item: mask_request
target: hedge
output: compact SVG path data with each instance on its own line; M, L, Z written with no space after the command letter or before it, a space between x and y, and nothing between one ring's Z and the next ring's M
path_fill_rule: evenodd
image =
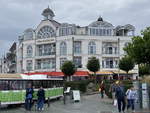
M65 82L65 88L70 87L71 87L71 90L79 90L84 93L86 92L86 88L89 83L92 82L94 83L94 80L81 80L79 81L73 81ZM111 84L115 82L117 80L104 80L105 90L105 94L110 98L112 98L112 93L110 92L109 91ZM133 85L131 80L123 80L121 81L125 89L126 92L127 90L128 89ZM95 86L98 92L99 87L99 84L95 84L97 85Z
M84 93L85 91L86 93L86 89L87 85L91 82L95 82L92 80L82 80L78 81L73 81L65 82L65 88L70 87L71 87L71 90L79 90Z

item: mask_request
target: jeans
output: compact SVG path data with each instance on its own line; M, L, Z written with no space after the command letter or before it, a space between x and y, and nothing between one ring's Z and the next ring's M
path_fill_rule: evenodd
M25 109L27 110L31 110L32 104L32 99L26 99L25 102Z
M128 99L127 101L128 101L127 109L129 109L131 106L133 111L134 109L134 101L136 100L132 99Z
M38 99L37 105L39 106L37 106L38 110L42 110L42 109L44 105L44 99Z
M101 98L104 98L104 91L101 91Z
M120 110L124 111L126 106L125 99L126 98L121 98L123 99L117 99L118 107L119 112L120 112L122 111ZM121 109L121 108L122 108L123 109Z

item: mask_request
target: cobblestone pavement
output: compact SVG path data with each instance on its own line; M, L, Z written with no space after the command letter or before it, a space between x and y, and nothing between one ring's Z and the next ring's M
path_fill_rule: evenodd
M69 99L67 100L66 105L64 105L62 100L51 102L50 108L49 106L48 108L46 104L45 107L44 111L41 111L41 113L118 113L117 110L117 108L112 105L110 100L106 98L107 99L102 99L101 100L100 95L96 94L95 95L85 96L81 97L81 101L79 102L74 103L74 102L69 100ZM23 107L18 107L20 108L14 108L4 109L0 110L0 113L36 113L39 111L35 111L35 108L33 107L31 112L27 112Z

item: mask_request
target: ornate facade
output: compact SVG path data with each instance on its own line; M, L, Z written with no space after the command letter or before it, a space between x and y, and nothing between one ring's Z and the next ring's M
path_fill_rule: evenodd
M87 70L86 65L88 60L93 56L97 57L100 60L101 70L117 70L119 61L120 58L125 55L123 48L131 41L131 37L134 36L135 27L129 24L123 26L119 26L115 27L110 22L104 21L102 17L99 17L98 19L87 26L81 27L74 24L62 23L57 22L53 19L55 15L53 11L49 7L43 11L42 16L43 14L44 18L41 22L36 29L28 28L30 29L25 30L21 36L19 36L19 41L17 51L17 72L40 72L59 71L62 64L67 60L73 60L78 70Z

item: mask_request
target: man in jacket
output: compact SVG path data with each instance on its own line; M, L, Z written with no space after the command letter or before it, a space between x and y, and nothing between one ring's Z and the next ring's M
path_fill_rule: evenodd
M125 110L126 105L125 101L125 97L126 97L125 93L124 88L118 80L116 83L116 85L115 92L118 105L118 109L119 113L121 113L121 111L124 113L126 112L124 112Z
M42 86L41 85L40 89L39 89L37 94L38 98L37 104L38 106L38 110L41 110L39 111L43 110L44 103L45 99L45 92Z

